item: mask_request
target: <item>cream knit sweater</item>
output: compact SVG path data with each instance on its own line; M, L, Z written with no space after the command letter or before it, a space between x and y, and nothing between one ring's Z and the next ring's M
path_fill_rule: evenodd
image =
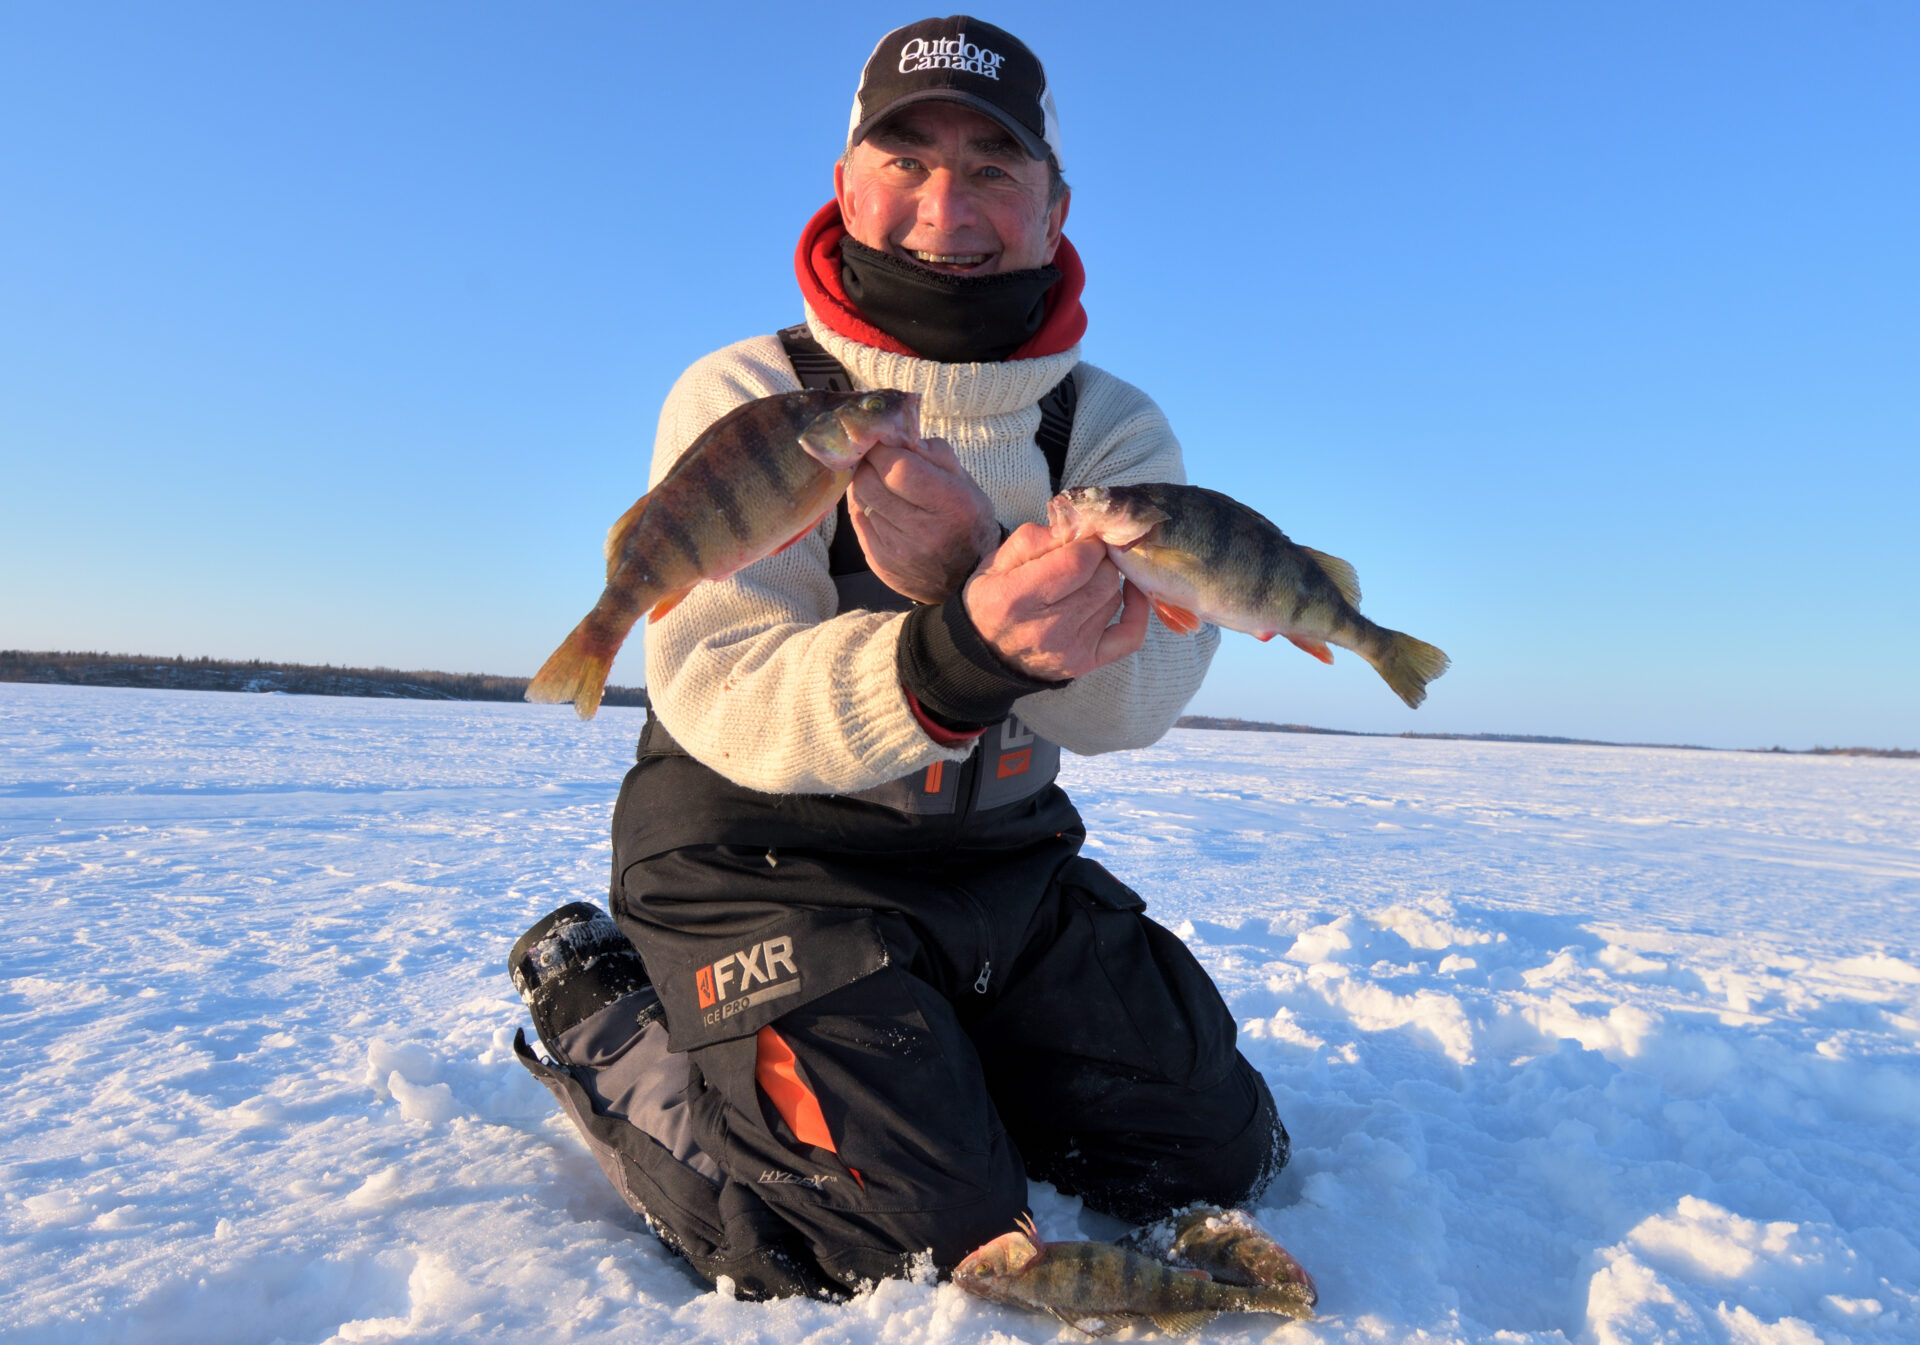
M721 582L702 584L646 633L646 682L658 716L689 754L741 786L776 793L850 793L918 771L937 761L963 761L972 748L944 749L927 736L909 708L896 671L896 648L905 613L841 612L826 560L837 517L831 514L807 539ZM1008 527L1045 520L1049 489L1045 459L1035 444L1039 399L1077 365L1079 397L1063 481L1064 485L1185 482L1180 446L1160 410L1139 390L1079 360L1079 347L1049 357L1000 363L946 364L886 352L839 336L809 308L807 320L815 338L849 370L859 388L899 388L921 394L923 435L945 437ZM1201 682L1220 637L1211 625L1192 638L1175 635L1154 619L1142 650L1063 687L1021 698L1014 711L1024 723L1072 752L1091 754L1149 745L1167 731ZM724 413L751 399L797 390L798 383L776 336L740 341L699 360L677 380L661 411L649 486L656 485L697 437Z

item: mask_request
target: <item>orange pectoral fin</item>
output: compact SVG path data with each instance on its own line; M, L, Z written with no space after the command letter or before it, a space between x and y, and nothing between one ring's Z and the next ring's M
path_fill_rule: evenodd
M1288 634L1286 638L1297 647L1330 666L1335 660L1326 643Z
M1152 609L1169 629L1178 634L1191 635L1200 630L1201 622L1193 612L1155 598L1151 600Z
M648 619L652 622L658 622L684 599L692 590L692 586L665 595L650 611Z

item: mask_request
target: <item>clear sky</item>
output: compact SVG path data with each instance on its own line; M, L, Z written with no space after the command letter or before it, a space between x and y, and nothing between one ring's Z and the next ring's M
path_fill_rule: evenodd
M1920 6L1907 3L1324 3L1251 6L1004 5L981 12L1038 50L1059 96L1076 243L1089 266L1087 358L1150 390L1185 443L1190 477L1255 505L1298 539L1356 564L1370 615L1446 647L1456 666L1412 713L1353 655L1329 670L1289 647L1230 634L1193 711L1375 730L1499 731L1732 745L1920 744ZM531 673L598 595L603 531L643 488L659 401L682 367L709 349L798 319L790 255L803 220L827 198L857 71L882 31L923 14L893 5L15 4L0 11L0 645ZM613 680L643 680L636 638Z

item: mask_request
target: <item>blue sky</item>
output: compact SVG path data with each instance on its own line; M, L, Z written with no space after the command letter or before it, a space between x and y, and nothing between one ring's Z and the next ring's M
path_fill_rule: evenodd
M1184 440L1191 478L1244 498L1305 543L1353 561L1375 618L1443 645L1456 666L1411 713L1352 655L1328 670L1291 648L1230 634L1194 711L1374 730L1505 731L1721 745L1920 744L1920 7L1865 0L1846 4L1327 3L1237 7L1003 6L981 12L1034 45L1057 87L1074 199L1068 230L1089 265L1087 358L1149 389ZM798 317L789 257L801 223L826 198L857 71L880 32L921 14L894 6L453 5L15 4L0 10L0 645L530 673L597 596L603 530L643 488L658 402L681 368L707 350ZM614 680L642 680L638 640Z

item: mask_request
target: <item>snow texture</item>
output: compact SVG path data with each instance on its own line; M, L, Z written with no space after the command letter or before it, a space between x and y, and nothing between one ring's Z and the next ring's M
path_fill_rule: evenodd
M1098 857L1139 890L1214 972L1295 1138L1294 1161L1254 1213L1318 1278L1322 1318L1223 1317L1203 1340L1787 1343L1920 1340L1920 768L1902 761L1175 731L1155 750L1067 764ZM568 899L604 900L609 811L640 713L607 708L591 723L542 707L0 685L0 888L10 940L0 982L0 1333L10 1342L530 1341L967 1343L1080 1339L1053 1321L972 1300L929 1279L885 1284L847 1305L742 1303L702 1288L629 1214L507 1043L525 1016L503 969L508 945L529 922ZM1041 1186L1034 1207L1048 1237L1116 1236L1118 1225Z

